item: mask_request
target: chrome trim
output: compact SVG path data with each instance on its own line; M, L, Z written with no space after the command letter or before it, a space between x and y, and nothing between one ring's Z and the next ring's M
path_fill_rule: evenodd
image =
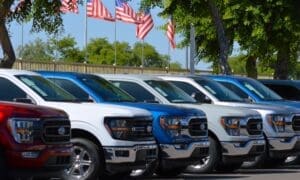
M192 138L206 137L208 133L208 129L206 135L204 136L192 136L189 131L189 125L191 120L194 119L206 119L206 122L205 122L207 126L207 117L205 116L188 116L187 118L183 119L180 121L181 129L181 135L185 135Z
M240 146L241 142L221 142L222 147L227 150L227 152L223 152L223 155L234 156L236 156L247 155L250 151L253 146L260 145L265 145L265 140L261 139L253 139L255 140L250 140L244 145L242 147Z
M106 158L106 163L128 163L135 162L136 160L137 155L138 151L143 150L156 150L156 154L154 156L144 157L146 158L153 159L157 159L158 155L158 146L155 144L152 144L148 145L137 145L130 147L103 147L105 153L108 154L109 154L109 158ZM129 152L129 156L127 157L122 157L116 156L116 151L127 151Z
M263 128L261 131L261 134L255 135L250 135L247 129L247 125L250 119L260 119L261 121L261 125L263 125L263 120L261 116L249 116L247 117L241 121L240 122L240 134L244 136L257 137L262 136L263 132Z
M208 148L210 144L211 143L207 140L208 141L194 142L189 144L185 146L182 146L182 144L161 144L159 145L164 154L166 154L166 159L172 159L187 158L191 157L192 153L198 148Z
M270 145L270 149L271 151L274 150L292 150L295 146L298 141L300 141L300 135L296 135L292 137L283 137L279 138L281 137L275 138L268 138L268 140Z

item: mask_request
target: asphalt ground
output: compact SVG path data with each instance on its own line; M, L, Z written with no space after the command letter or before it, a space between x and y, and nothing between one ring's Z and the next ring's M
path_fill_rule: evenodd
M180 175L176 177L159 177L154 175L153 177L149 178L135 178L137 179L158 180L165 180L163 179L174 180L208 180L238 180L242 179L251 180L300 180L300 165L296 165L292 166L285 166L274 169L240 169L238 170L233 173L222 173L200 174L187 174L185 173Z

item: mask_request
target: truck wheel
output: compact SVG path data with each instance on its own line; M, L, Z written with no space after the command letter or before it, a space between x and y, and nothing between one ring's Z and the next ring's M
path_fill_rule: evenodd
M290 156L286 158L284 164L287 165L299 165L300 163L300 156Z
M191 173L209 173L213 171L217 165L218 162L221 161L221 157L220 146L218 142L213 137L209 136L210 145L209 150L209 156L204 158L200 159L200 161L194 164L187 167L186 172Z
M6 164L5 161L5 157L4 153L2 149L0 149L0 174L1 180L3 176L3 179L8 179L7 170Z
M71 167L64 172L64 179L73 180L82 180L80 179L89 180L94 180L104 175L104 157L101 155L102 153L98 146L91 141L87 139L79 138L74 138L70 140L73 144L72 157L72 163Z

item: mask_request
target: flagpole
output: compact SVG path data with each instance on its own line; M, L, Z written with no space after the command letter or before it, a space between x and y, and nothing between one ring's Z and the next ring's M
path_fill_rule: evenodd
M170 44L168 41L168 56L169 58L167 64L167 68L169 72L170 69L170 62L171 58L170 49Z
M116 33L117 26L116 28L117 24L117 20L115 20L114 27L114 45L115 43L114 48L114 64L112 65L116 66L117 64L117 48L116 37L117 36Z
M24 24L22 21L21 28L21 53L18 54L22 57L19 57L19 59L22 59L24 46Z
M85 14L84 18L85 16L84 22L85 20L85 24L84 39L85 54L84 60L84 63L87 63L88 59L87 54L87 32L88 28L87 25L88 27L87 20L87 0L85 2Z
M196 52L195 43L195 30L193 24L191 24L190 27L190 74L194 74L195 72L194 66L195 64L195 50Z
M142 57L141 61L142 59L141 66L143 70L144 67L144 39L142 39Z

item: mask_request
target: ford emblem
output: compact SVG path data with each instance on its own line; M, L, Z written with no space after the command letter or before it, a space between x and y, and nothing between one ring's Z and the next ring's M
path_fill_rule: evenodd
M58 134L60 135L64 135L66 132L65 128L64 127L60 127L58 130Z
M146 129L148 133L151 133L152 131L152 126L147 126L147 128Z
M257 124L257 129L260 130L262 129L262 124L260 123Z

